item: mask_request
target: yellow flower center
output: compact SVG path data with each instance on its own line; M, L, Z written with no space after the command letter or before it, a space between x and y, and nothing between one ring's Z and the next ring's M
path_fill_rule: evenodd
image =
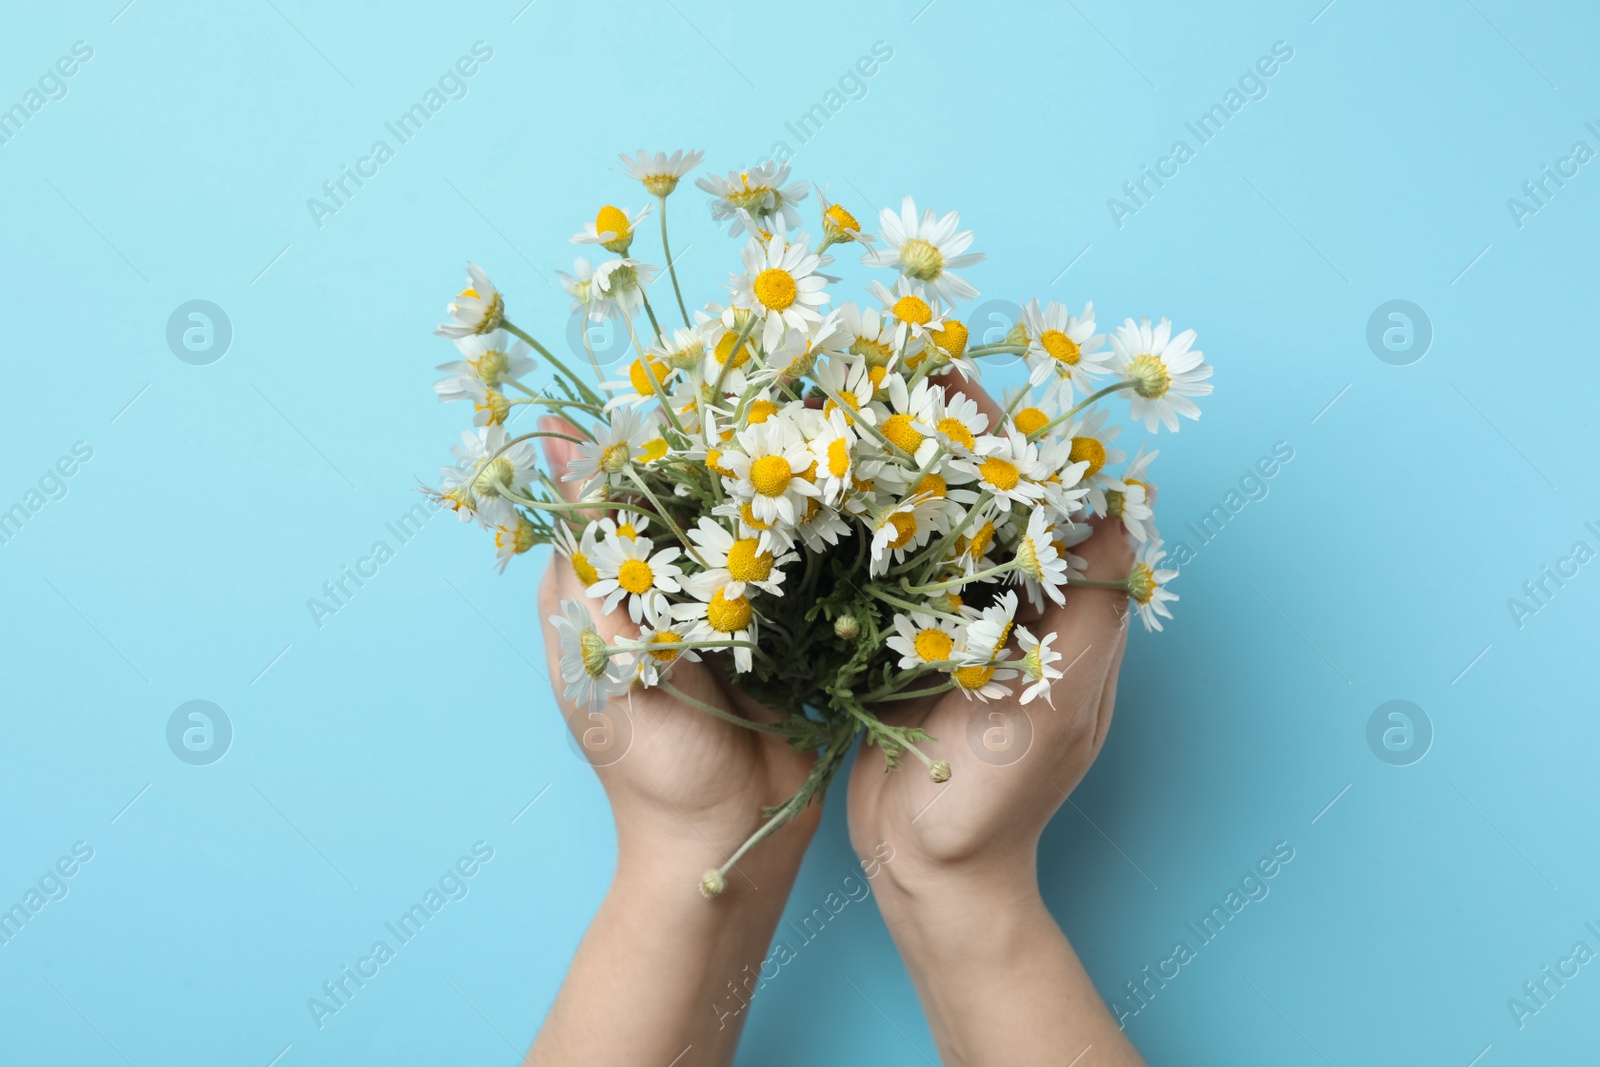
M755 582L764 581L770 576L775 559L771 553L758 551L759 542L756 538L735 540L727 555L727 569L734 579L741 582Z
M1015 413L1013 417L1013 423L1018 431L1026 435L1031 435L1044 427L1049 421L1049 417L1041 409L1034 407L1027 407Z
M954 671L952 676L959 686L968 690L979 690L992 679L995 672L995 668L988 666L968 666Z
M1081 355L1079 345L1063 332L1058 330L1045 330L1039 339L1047 354L1060 363L1070 366L1077 364Z
M920 281L927 282L938 278L943 269L944 263L942 255L938 247L923 239L914 238L905 242L900 249L900 257L902 268L905 274Z
M997 456L992 456L984 459L979 469L980 475L984 482L1003 491L1012 490L1019 482L1019 472L1015 465Z
M915 486L914 495L923 496L933 499L945 499L947 495L947 484L945 479L936 473L928 473Z
M460 292L459 296L477 299L480 295L473 287L468 287Z
M1155 399L1164 395L1170 386L1171 380L1165 364L1159 357L1152 354L1139 354L1131 360L1127 371L1128 379L1135 381L1134 392L1146 399Z
M911 417L906 414L894 414L886 420L881 431L884 437L896 446L909 454L914 454L925 439L924 435L915 429Z
M679 643L684 640L683 636L673 630L662 630L650 637L650 643L661 644L668 644ZM662 651L653 651L649 654L659 662L667 663L672 661L680 654L680 650L670 649Z
M771 524L761 520L754 514L753 506L749 501L740 505L740 518L745 525L757 530L771 530Z
M610 205L605 205L598 212L595 221L596 232L602 235L609 232L619 237L631 235L631 229L627 215L617 207Z
M750 470L750 479L755 490L764 496L773 497L781 496L787 489L794 473L789 463L782 456L764 456L753 461Z
M880 392L882 384L886 377L888 372L887 366L872 366L868 368L867 376L868 380L872 386L875 395Z
M797 288L794 278L787 271L776 268L764 269L756 278L753 285L755 297L768 309L782 311L791 306L797 298Z
M945 322L943 329L930 330L929 335L935 345L953 358L962 356L969 341L969 330L961 321L950 319Z
M952 637L940 629L930 628L917 633L914 639L914 647L917 654L924 662L937 662L947 660L953 648L954 643Z
M851 459L848 440L839 436L829 443L827 455L829 473L836 478L842 478L849 472Z
M1090 477L1102 468L1106 460L1106 451L1104 445L1098 440L1092 437L1072 437L1069 461L1074 463L1086 461L1090 464L1086 473Z
M575 574L583 585L587 587L599 580L597 571L584 554L575 552L570 556L570 561Z
M725 598L723 591L719 589L714 594L708 605L707 619L711 627L719 632L730 633L745 629L751 621L753 612L749 599L743 596L731 599Z
M918 325L923 325L932 320L932 309L923 299L915 295L909 294L899 298L892 307L892 311L901 321Z
M636 540L638 535L637 528L630 522L625 522L618 525L616 529L616 535L620 538L625 538L629 540Z
M653 571L645 560L627 559L620 566L617 580L620 586L629 592L639 596L652 588L654 581Z
M651 396L657 393L656 383L664 383L669 368L665 363L651 359L647 370L643 359L635 359L630 367L629 374L630 382L640 396ZM650 379L653 373L655 382Z
M987 521L973 537L970 543L970 552L974 560L982 559L987 553L996 532L996 527L992 521Z
M840 230L859 232L860 227L856 218L839 204L832 204L825 212L825 218Z
M737 334L728 331L718 342L715 349L715 355L718 363L728 363L731 354L732 358L731 369L737 369L747 363L751 357L751 353L748 343L740 346L737 353L734 352L734 345L738 339Z
M1135 600L1141 604L1145 604L1150 601L1159 585L1156 581L1152 570L1147 564L1140 562L1135 564L1127 579L1127 584L1129 592Z
M848 347L847 351L851 354L863 357L871 368L885 366L894 352L889 345L873 339L857 336Z
M937 425L937 429L949 439L969 449L974 448L976 443L974 435L968 427L958 418L952 416L942 419Z
M853 411L859 412L859 401L853 392L843 391L838 394L844 406ZM824 404L824 415L831 415L833 411L840 406L830 399ZM854 420L847 415L845 421L847 426L854 425Z
M723 476L734 477L734 472L722 466L719 461L722 454L719 450L712 448L708 448L706 460L706 464L709 469Z
M746 417L747 425L760 425L778 411L777 405L773 401L762 399L757 399L752 402L747 410Z
M668 445L664 438L656 438L646 443L641 449L640 458L646 462L652 462L662 458L667 454Z
M887 525L891 526L894 531L888 542L888 548L897 549L903 547L911 541L917 532L917 524L914 516L908 512L896 512L890 515Z

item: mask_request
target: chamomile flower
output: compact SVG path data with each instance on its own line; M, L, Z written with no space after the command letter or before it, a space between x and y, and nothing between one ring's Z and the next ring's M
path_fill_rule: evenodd
M627 691L632 681L612 659L606 641L597 633L589 609L578 599L562 600L562 614L551 616L548 621L555 627L560 639L559 663L562 676L566 684L565 699L581 709L598 710L603 707L610 697Z
M1120 490L1107 490L1106 515L1121 521L1129 533L1141 544L1157 535L1153 519L1152 488L1148 473L1149 464L1159 455L1159 450L1146 453L1143 445L1122 474Z
M1158 617L1173 618L1165 605L1180 598L1164 586L1178 576L1178 571L1170 569L1158 569L1160 562L1166 555L1160 540L1148 540L1140 547L1133 568L1127 578L1129 594L1139 615L1147 630L1161 631L1162 625Z
M535 364L528 354L530 349L526 342L513 338L503 330L498 329L488 333L467 335L454 340L461 359L437 365L437 369L449 375L473 378L490 388L497 388L507 382L519 379L534 371Z
M723 478L730 492L742 503L749 503L754 517L767 524L795 525L805 513L807 499L820 496L820 491L805 476L817 462L791 419L778 417L737 432L736 437L740 450L727 452L722 457L722 465L733 472L732 478Z
M828 245L857 242L865 244L872 244L876 239L861 232L861 227L855 216L842 206L829 200L824 189L817 186L816 190L821 212L823 234Z
M1086 305L1082 316L1072 316L1062 303L1051 301L1041 309L1036 299L1024 310L1023 323L1028 340L1026 360L1030 372L1029 383L1035 387L1050 384L1054 393L1064 405L1072 402L1074 389L1085 396L1094 391L1096 379L1105 372L1111 353L1102 348L1106 337L1095 333L1096 325L1092 303Z
M873 279L868 287L886 308L885 314L892 322L895 349L904 354L909 362L910 356L932 342L932 333L945 327L945 315L936 298L920 284L902 275L891 289Z
M699 367L705 357L706 341L702 330L691 327L673 329L663 334L660 340L646 349L646 355L664 362L674 371L689 372Z
M984 413L976 401L962 393L956 393L944 398L942 408L934 427L939 439L954 456L969 459L979 456L986 450L998 450L997 440L989 435L990 427L989 417Z
M884 247L867 252L862 261L867 266L897 268L904 276L931 287L948 301L970 300L978 296L978 289L952 271L979 263L985 257L980 253L967 253L973 238L972 232L958 230L959 214L953 211L937 218L932 210L926 210L918 219L914 198L906 196L898 216L890 209L881 210L878 233Z
M817 485L824 501L830 506L837 506L852 486L857 468L855 451L857 439L848 424L842 411L836 409L828 415L820 433L809 442L817 464Z
M1110 465L1122 463L1127 456L1113 444L1122 429L1120 425L1104 425L1108 413L1101 411L1090 411L1077 418L1062 439L1069 443L1068 463L1086 463L1079 479L1080 484L1088 490L1088 499L1095 513L1104 515L1106 511L1105 491L1121 484L1109 470Z
M1061 654L1054 651L1051 646L1058 634L1051 632L1042 639L1035 638L1027 628L1018 626L1017 631L1018 645L1023 654L1018 662L1023 675L1033 682L1021 692L1019 703L1026 705L1041 694L1053 708L1052 683L1064 676L1061 671L1053 667L1053 663L1063 658Z
M872 377L872 370L864 360L831 353L815 370L814 379L828 397L823 406L824 415L830 415L842 406L846 425L853 426L858 419L869 425L875 425L878 420L878 412L871 406L877 389Z
M467 267L469 281L467 285L447 307L446 312L452 321L438 326L434 332L438 335L451 338L490 333L500 328L504 320L504 300L482 269L470 262Z
M483 426L478 432L463 431L460 444L451 449L459 465L441 467L441 502L457 511L464 520L475 519L487 529L506 519L512 506L508 495L522 490L535 475L537 459L531 441L521 441L507 445L504 427L498 424Z
M586 588L598 580L598 574L591 560L598 553L598 524L591 522L585 526L580 539L574 537L570 527L564 523L559 523L555 528L553 544L556 551L567 559L578 581Z
M700 150L675 150L670 157L664 152L648 153L641 148L633 158L624 153L619 157L628 174L642 183L651 194L658 197L665 197L673 192L681 179L701 162L705 153Z
M784 229L798 229L802 221L796 206L809 193L805 182L788 183L789 169L787 164L769 162L750 170L730 172L727 176L705 175L697 180L696 186L712 196L711 207L712 218L717 221L731 221L729 235L736 235L742 227L740 212L748 213L758 226L771 230L774 222L781 221Z
M497 550L497 570L503 574L513 557L526 552L540 542L538 532L533 523L520 511L513 509L497 522L495 528L495 542Z
M634 652L634 669L641 684L646 687L655 687L668 675L679 660L698 662L701 658L693 648L680 649L658 647L685 643L688 627L677 629L667 604L660 602L652 607L652 613L641 627L635 642L643 647Z
M924 611L913 610L908 614L896 613L893 620L894 634L887 638L887 646L901 655L898 667L903 670L911 670L927 665L948 662L956 646L958 630L951 622Z
M733 289L733 299L741 306L753 309L759 324L753 334L764 349L773 349L781 339L786 328L802 329L820 322L822 317L817 308L827 303L826 278L818 273L823 258L809 251L803 235L791 244L779 233L764 243L752 239L742 250L744 272Z
M438 380L432 387L441 402L452 402L460 400L470 400L474 408L473 425L504 424L510 412L510 403L499 390L490 388L477 378L457 375Z
M626 598L630 618L636 623L642 622L648 609L663 599L663 594L680 592L682 571L675 563L681 553L676 545L655 551L653 542L645 537L627 538L609 537L600 543L593 563L599 579L586 590L589 596L604 600L603 613L608 614Z
M870 550L871 565L868 572L875 576L886 572L891 562L899 563L926 544L933 531L930 523L921 520L927 516L918 514L919 508L914 502L905 501L883 510L873 518L873 533Z
M690 591L697 598L690 602L674 604L671 610L674 619L693 623L686 639L693 641L740 642L756 643L759 623L746 590L740 585L738 593L732 590L730 582L721 584L711 583L696 583ZM753 665L752 650L746 646L732 649L736 669L740 672L749 672Z
M571 243L596 244L620 256L626 256L634 237L635 228L650 211L649 205L632 215L608 203L600 209L594 221L586 224L583 232L571 237Z
M1047 473L1040 469L1038 447L1013 429L1007 429L1003 436L997 435L977 443L976 456L952 460L951 467L974 476L978 489L1007 504L1031 505L1045 497L1045 487L1036 479Z
M1001 666L995 661L982 662L971 662L957 666L953 665L949 672L957 690L969 699L975 698L983 702L1008 698L1012 690L1005 683L1017 677L1018 672L1013 668Z
M1212 368L1203 362L1203 352L1194 348L1195 332L1189 329L1173 337L1171 320L1164 318L1153 328L1149 319L1142 319L1136 324L1130 317L1111 336L1114 368L1120 377L1135 382L1129 391L1131 417L1144 422L1148 431L1155 432L1158 422L1174 433L1178 430L1178 415L1197 420L1201 411L1192 398L1210 394Z
M659 435L654 421L632 409L620 408L611 413L609 424L594 427L595 439L577 444L577 454L569 463L560 480L585 486L598 477L610 485L625 482L625 476L642 457L646 445Z
M1044 508L1035 508L1031 513L1027 526L1020 535L1014 548L1015 569L1011 576L1022 581L1036 607L1042 608L1042 601L1037 594L1041 591L1058 605L1066 603L1062 590L1068 581L1068 566L1055 547L1049 517Z
M782 596L783 567L799 559L798 553L790 552L774 553L761 547L759 538L736 538L723 526L708 518L702 518L697 525L688 530L688 537L698 547L700 560L706 569L687 580L690 585L711 585L723 587L728 596L745 595L745 586L752 586L775 596Z
M644 357L634 359L628 366L626 379L603 382L603 388L619 391L606 405L608 409L620 407L638 407L651 403L668 390L677 373L667 360L651 355L653 350L647 349Z
M571 314L582 314L594 321L600 321L611 315L620 315L620 308L610 301L596 300L593 287L594 265L587 257L577 257L574 262L573 273L557 270L564 289L573 300L570 310Z
M854 529L835 509L821 506L813 499L814 514L795 529L798 536L813 553L824 554L830 551L840 543L841 539L850 535Z
M590 291L591 317L613 316L631 320L643 305L644 296L643 287L652 283L660 268L630 258L618 258L603 262L593 275Z
M864 360L869 367L887 367L897 355L898 347L895 336L895 320L887 313L872 307L862 307L854 302L845 302L840 309L840 326L843 344L848 352Z

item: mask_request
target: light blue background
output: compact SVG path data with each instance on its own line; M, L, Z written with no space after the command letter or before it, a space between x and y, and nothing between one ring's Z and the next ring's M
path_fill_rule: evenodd
M0 953L0 1063L513 1064L532 1038L613 868L607 807L549 700L531 593L542 559L496 576L486 539L439 516L403 547L385 531L441 461L462 420L428 393L448 346L428 334L471 257L489 268L523 324L560 339L567 312L552 271L571 262L567 237L604 202L643 203L613 167L618 149L700 147L725 171L789 144L798 176L824 183L864 219L907 192L971 225L990 259L970 274L988 297L1094 298L1104 321L1161 313L1197 330L1217 377L1202 421L1161 442L1162 527L1174 541L1281 440L1295 457L1184 571L1169 633L1133 638L1109 747L1041 846L1045 894L1104 995L1117 996L1279 840L1296 858L1127 1028L1152 1063L1509 1065L1588 1061L1600 1036L1600 964L1590 964L1519 1030L1505 1003L1600 923L1594 679L1600 565L1592 562L1519 628L1506 603L1581 540L1599 550L1593 323L1600 174L1591 163L1519 229L1505 202L1580 139L1600 150L1595 10L1581 2L984 4L953 0L732 7L698 0L643 4L346 5L102 0L8 8L0 41L0 105L10 106L79 39L94 56L0 152L6 322L0 509L15 503L79 440L94 456L0 551L3 640L0 904L14 901L78 840L95 856ZM915 1063L937 1059L911 985L872 906L851 906L755 1002L742 1064ZM453 904L319 1032L305 1003L478 840L495 852ZM468 87L319 230L305 205L479 39L495 50ZM1105 202L1152 164L1278 40L1294 58L1120 230ZM734 254L691 187L671 202L693 300L711 299ZM167 717L192 698L223 706L236 733L223 761L194 768L167 750ZM1390 767L1367 748L1368 716L1397 697L1423 707L1437 735L1420 763ZM222 361L193 367L167 349L166 319L191 298L223 306L235 336ZM1394 367L1368 349L1367 317L1391 298L1419 303L1436 334L1425 359ZM808 912L853 868L836 796L790 905ZM807 145L785 130L880 40L894 56ZM320 630L305 602L382 538L396 557Z

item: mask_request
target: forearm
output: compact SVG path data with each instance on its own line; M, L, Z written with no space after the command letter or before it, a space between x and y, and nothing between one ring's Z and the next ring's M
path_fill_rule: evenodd
M672 845L646 856L622 856L611 888L574 956L571 968L526 1061L529 1067L604 1067L641 1064L681 1067L730 1063L747 1013L744 1009L797 873L802 849L780 847L752 857L729 875L728 889L717 900L706 900L697 889L701 870L683 862L695 850Z
M973 1067L1076 1063L1075 1057L1092 1048L1082 1063L1103 1067L1143 1063L1116 1024L1072 948L1040 898L1031 855L1007 868L992 864L976 870L953 867L919 878L903 877L879 890L879 902L888 926L914 980L945 1064Z

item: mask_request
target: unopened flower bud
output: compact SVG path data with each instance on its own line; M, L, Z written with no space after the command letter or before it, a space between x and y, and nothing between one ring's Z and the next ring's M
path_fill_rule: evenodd
M858 621L853 615L840 615L834 622L834 633L840 638L846 640L854 640L860 632L860 626Z
M951 779L952 769L948 761L936 760L930 766L929 771L931 779L936 783L943 783Z
M726 888L726 881L723 875L716 869L708 869L703 875L699 885L700 892L708 899L713 899L720 895Z

